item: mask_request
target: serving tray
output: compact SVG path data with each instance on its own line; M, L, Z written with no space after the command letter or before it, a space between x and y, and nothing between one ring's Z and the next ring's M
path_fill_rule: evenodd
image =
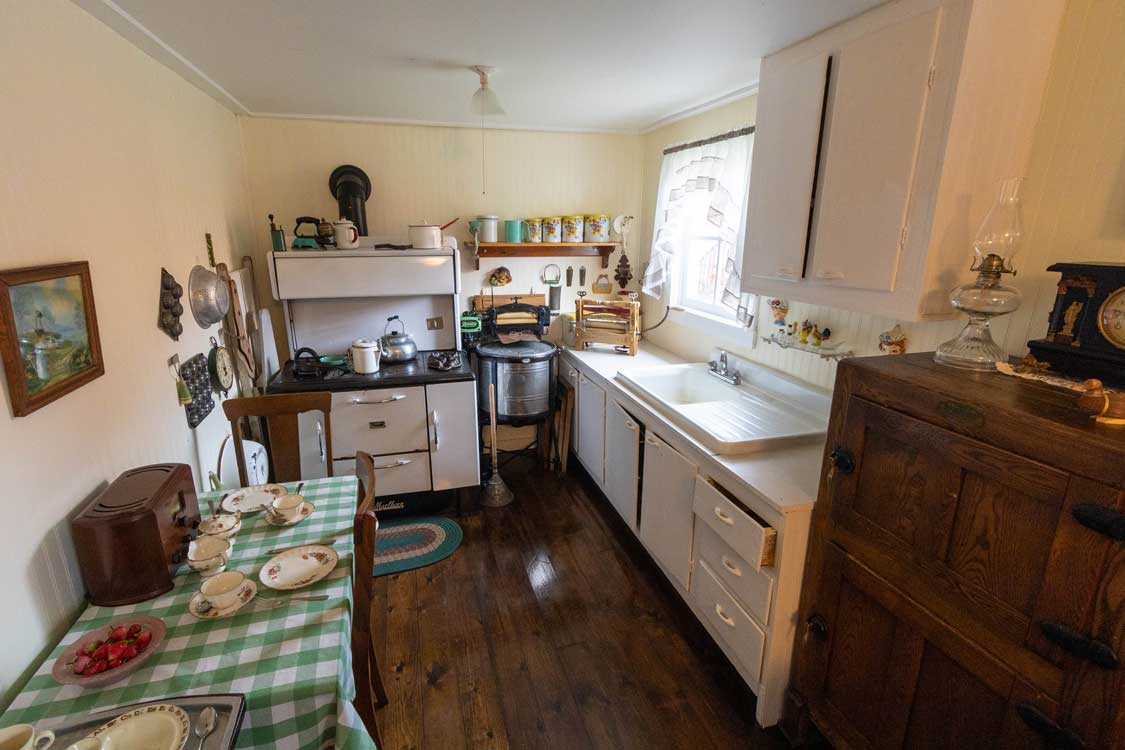
M207 705L216 708L217 718L214 731L205 739L201 750L233 750L241 727L245 712L245 694L206 694L200 695L173 697L124 705L84 715L61 717L36 722L37 729L51 729L56 735L55 747L68 747L82 739L111 719L148 704L173 704L184 710L188 714L193 732L187 745L194 748L198 740L193 733L200 714Z

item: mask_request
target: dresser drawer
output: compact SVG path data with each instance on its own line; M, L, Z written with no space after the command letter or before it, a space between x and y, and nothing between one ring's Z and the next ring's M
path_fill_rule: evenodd
M760 680L760 676L765 636L762 630L719 583L718 579L705 562L696 565L696 572L692 584L692 596L698 608L717 632L720 638L729 648L734 657L748 672L750 677L756 682Z
M334 458L353 458L357 449L374 455L380 455L418 450L427 450L429 442L425 390L423 386L333 393L331 420Z
M374 458L376 481L376 496L380 497L431 490L430 457L428 452L413 452L400 454L379 456ZM355 459L340 459L334 462L333 468L336 476L355 476Z
M774 580L770 575L763 571L755 569L719 536L708 524L698 522L695 526L695 540L696 560L704 562L712 572L736 598L740 604L763 625L768 625Z
M693 511L728 545L755 570L765 567L772 567L774 563L776 540L776 530L753 517L724 494L714 485L701 475L695 481Z

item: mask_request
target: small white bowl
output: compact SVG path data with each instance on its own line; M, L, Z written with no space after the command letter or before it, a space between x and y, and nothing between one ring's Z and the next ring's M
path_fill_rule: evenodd
M188 563L191 568L205 577L211 576L221 572L228 561L231 548L231 543L227 540L212 536L203 535L190 543L188 549Z
M229 514L223 513L201 521L199 528L200 534L230 540L241 528L241 513Z

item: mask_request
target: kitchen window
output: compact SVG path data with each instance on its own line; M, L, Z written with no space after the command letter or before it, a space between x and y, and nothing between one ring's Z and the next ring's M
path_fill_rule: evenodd
M754 308L749 295L741 294L739 273L742 252L754 128L750 127L719 136L665 150L654 222L653 244L642 287L647 294L665 299L669 304L731 322L749 324Z

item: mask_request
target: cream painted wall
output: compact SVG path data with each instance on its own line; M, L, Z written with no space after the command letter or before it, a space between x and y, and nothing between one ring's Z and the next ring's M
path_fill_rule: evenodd
M199 465L211 467L227 424L219 408L194 432L188 430L165 360L206 351L208 337L185 312L185 334L175 343L155 327L160 268L164 266L183 282L194 263L207 263L203 234L211 231L219 260L240 256L249 239L239 127L235 116L67 0L0 0L0 97L7 113L0 130L0 269L84 259L90 263L106 372L101 378L24 418L12 418L6 387L0 389L0 474L4 487L4 521L0 537L6 562L0 574L6 612L0 661L0 695L7 696L26 667L69 623L84 595L69 536L68 513L128 467L172 460L191 464L200 480Z
M280 119L241 118L255 229L255 246L260 259L270 250L266 216L271 212L280 218L287 232L292 230L295 215L334 216L338 210L326 184L333 167L348 162L363 167L373 182L373 195L366 205L370 236L405 240L407 225L424 221L439 223L462 217L452 230L462 243L468 239L466 220L481 213L498 215L503 219L590 212L640 214L641 180L641 140L635 136L492 130L484 132L486 194L482 194L481 156L482 133L472 129ZM492 269L503 264L513 272L513 281L503 292L545 291L539 280L541 270L550 262L575 268L575 287L564 290L563 309L572 309L580 265L587 265L587 289L601 271L597 261L533 259L482 260L480 271L463 268L464 295L477 294ZM263 274L259 299L273 299ZM639 232L635 224L630 248L638 248ZM275 322L281 310L274 304Z
M1025 294L1022 309L994 324L995 337L1014 355L1026 352L1025 341L1044 335L1058 276L1043 269L1059 260L1093 260L1125 262L1125 4L1114 0L1069 0L1053 59L1043 107L1035 137L1024 189L1025 244L1018 262L1019 276L1011 282ZM693 327L690 316L673 314L661 328L649 334L650 340L694 361L701 361L718 346L830 389L835 379L835 364L796 350L783 351L736 328L719 335ZM756 97L751 97L650 132L643 137L644 193L642 258L648 258L662 152L666 146L720 133L755 121ZM790 319L817 321L851 344L859 355L877 354L877 335L895 324L896 320L795 303L791 304ZM964 322L954 321L902 324L909 336L909 351L928 351L957 333ZM658 320L663 308L649 299L646 304L647 321ZM759 310L763 333L768 330L771 317L763 299ZM972 249L966 247L966 266Z

